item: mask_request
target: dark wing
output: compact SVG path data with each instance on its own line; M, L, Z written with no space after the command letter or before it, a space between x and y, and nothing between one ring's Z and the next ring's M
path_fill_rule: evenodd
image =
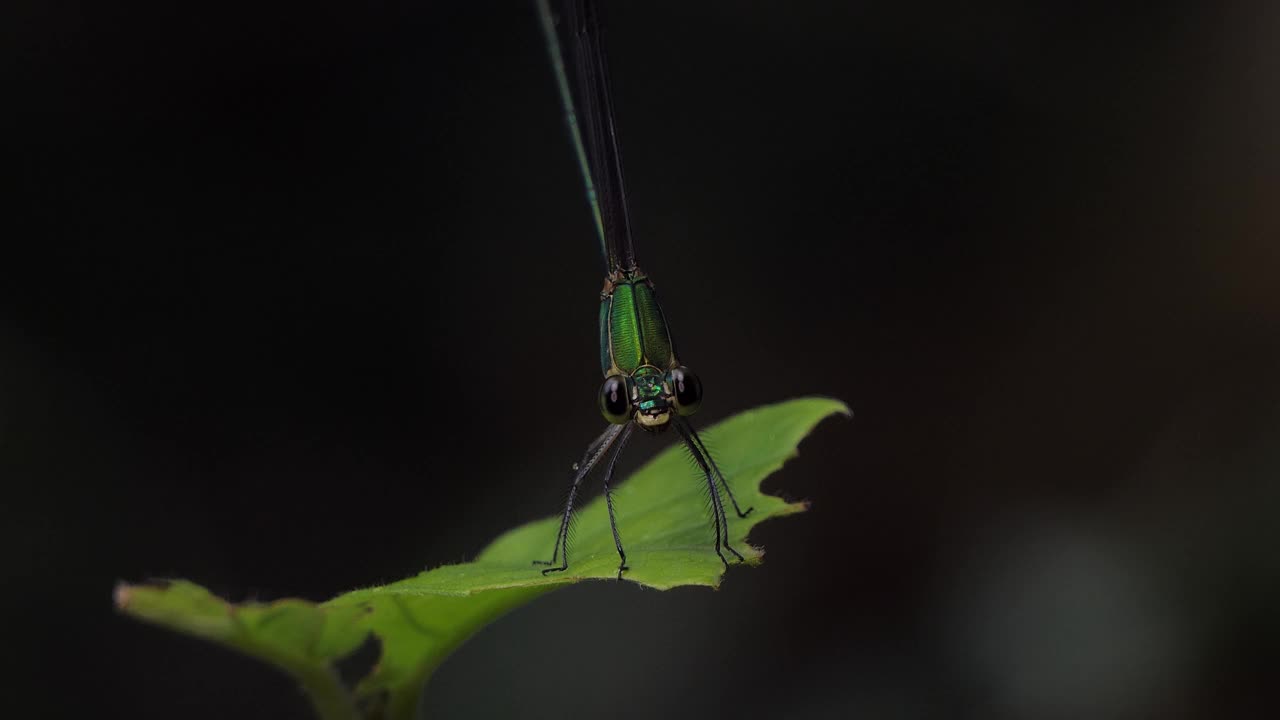
M591 0L568 0L562 19L563 34L558 36L549 0L538 0L539 12L572 141L576 152L609 271L632 271L636 266L625 194L625 187L602 33L596 3Z

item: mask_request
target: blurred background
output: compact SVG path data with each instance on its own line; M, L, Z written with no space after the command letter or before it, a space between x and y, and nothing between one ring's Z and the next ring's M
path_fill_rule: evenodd
M549 595L487 627L439 670L427 700L430 717L1216 718L1276 711L1280 617L1280 288L1280 96L1280 7L1273 3L725 2L609 2L605 18L639 254L658 284L685 361L705 379L701 426L746 408L812 393L846 400L856 417L825 422L767 487L814 503L810 514L766 523L751 538L769 552L762 569L730 571L721 590L645 591L628 584L588 583ZM5 257L0 262L0 534L7 695L34 701L41 717L127 713L134 718L308 717L308 706L287 678L233 653L114 615L110 591L116 579L186 576L233 600L329 596L471 557L504 529L557 511L571 464L599 430L596 301L603 273L531 3L109 3L19 0L3 7ZM524 408L530 384L558 389L558 411L533 415ZM671 439L632 443L631 468Z

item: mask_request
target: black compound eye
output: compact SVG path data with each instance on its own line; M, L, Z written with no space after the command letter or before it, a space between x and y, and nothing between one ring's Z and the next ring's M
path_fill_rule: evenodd
M686 367L682 366L670 371L670 376L676 408L680 415L687 416L694 414L698 409L702 400L702 386L699 377Z
M605 419L614 424L625 424L630 418L630 403L629 392L625 377L620 375L615 375L606 378L600 390L599 405Z

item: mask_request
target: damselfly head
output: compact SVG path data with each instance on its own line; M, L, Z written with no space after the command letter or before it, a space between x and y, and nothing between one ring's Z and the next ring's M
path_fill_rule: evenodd
M654 431L665 429L669 423L672 410L672 389L664 372L651 365L645 365L636 369L631 375L633 420L644 429Z
M644 365L630 375L615 374L607 377L601 387L599 401L602 414L611 424L624 424L632 420L648 431L661 431L668 427L674 414L692 414L701 398L701 387L694 375L683 367L665 372L651 365Z

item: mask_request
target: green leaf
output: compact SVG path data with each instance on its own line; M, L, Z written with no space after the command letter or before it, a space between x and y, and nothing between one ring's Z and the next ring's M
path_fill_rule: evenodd
M454 648L496 617L554 588L586 579L616 579L618 561L602 496L584 507L576 521L568 572L543 575L531 561L549 559L560 521L554 517L527 524L498 537L471 563L443 566L392 584L353 591L320 604L294 599L265 603L229 604L187 581L117 586L116 602L121 611L139 618L228 646L275 665L296 678L310 696L321 718L413 718L421 689L433 671ZM615 506L629 566L624 579L660 590L689 584L718 587L725 569L713 549L713 534L706 508L705 483L682 449L672 445L614 489ZM702 433L742 506L756 508L745 520L729 511L729 538L749 564L759 564L764 552L745 543L748 531L764 519L800 512L807 506L760 493L760 483L796 453L796 445L823 417L849 411L841 402L823 398L805 398L749 410ZM350 692L337 680L332 663L355 650L371 632L381 643L381 656L373 671Z
M119 609L133 616L231 647L278 666L297 680L307 692L321 717L326 720L358 717L350 694L337 677L330 663L356 649L367 633L362 621L367 620L368 610L355 606L329 608L302 600L287 599L267 604L255 603L232 605L216 597L203 588L185 580L138 585L117 584L114 601Z

